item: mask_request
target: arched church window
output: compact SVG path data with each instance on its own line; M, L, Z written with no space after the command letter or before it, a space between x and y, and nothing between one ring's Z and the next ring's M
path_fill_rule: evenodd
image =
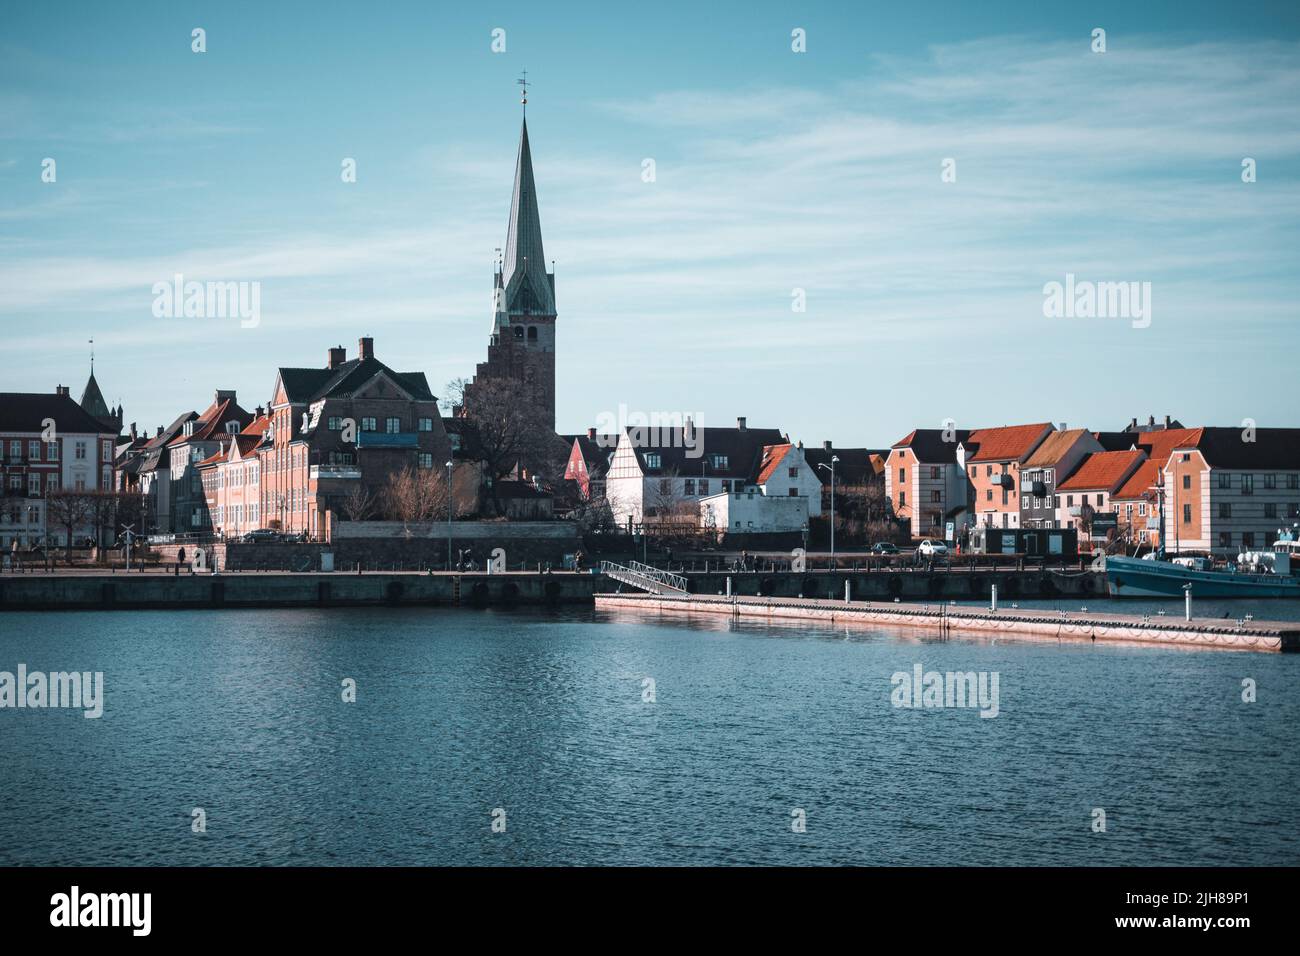
M525 331L523 326L514 326L514 334L516 339L523 339L524 337Z
M527 330L527 339L531 342L536 342L538 339L538 330L536 326L529 326Z

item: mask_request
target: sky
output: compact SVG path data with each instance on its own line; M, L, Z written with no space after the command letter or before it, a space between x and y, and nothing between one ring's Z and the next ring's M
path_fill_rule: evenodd
M1046 420L1107 430L1168 413L1186 424L1300 426L1300 261L1300 5L1204 3L565 3L2 3L0 7L0 318L7 346L0 391L82 390L93 337L96 375L107 399L147 431L233 387L246 408L268 401L278 366L324 366L327 347L373 335L377 357L401 371L424 371L436 395L486 357L495 249L503 247L520 123L517 76L529 71L528 121L546 252L557 263L557 430L575 433L619 411L693 415L699 424L776 427L807 443L886 447L916 427L976 427ZM155 283L186 280L259 284L259 320L156 314ZM1131 282L1151 292L1146 316L1045 315L1046 285ZM194 28L206 31L206 53L192 51ZM355 160L356 182L343 182L344 160ZM1105 52L1093 52L1095 28L1105 29ZM1255 182L1243 182L1243 160L1254 159Z

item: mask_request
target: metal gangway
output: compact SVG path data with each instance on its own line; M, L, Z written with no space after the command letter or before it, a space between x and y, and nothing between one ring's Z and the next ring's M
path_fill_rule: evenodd
M632 561L627 566L608 561L601 561L601 573L621 583L655 594L687 594L687 582L685 577L638 562Z

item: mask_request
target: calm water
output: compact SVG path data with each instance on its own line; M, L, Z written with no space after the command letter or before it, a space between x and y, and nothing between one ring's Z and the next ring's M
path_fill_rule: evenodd
M0 670L101 670L105 676L105 716L88 721L77 711L0 710L0 864L1300 864L1300 754L1300 656L918 637L880 632L700 623L583 611L558 614L389 609L0 614ZM982 720L975 709L905 710L890 705L891 675L920 663L927 669L999 672L1000 715ZM357 680L358 702L341 702L341 679ZM1258 703L1241 703L1241 680L1257 681ZM807 811L807 833L791 832L792 807ZM1107 813L1108 833L1090 832L1093 807ZM190 832L194 807L207 811L207 833ZM506 833L491 832L491 810L506 810ZM641 700L646 677L655 680L656 703Z

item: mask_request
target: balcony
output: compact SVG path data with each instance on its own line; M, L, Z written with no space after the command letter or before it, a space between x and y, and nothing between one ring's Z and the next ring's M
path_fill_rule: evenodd
M375 431L362 431L357 434L356 445L358 449L369 448L395 448L416 449L419 445L419 432L407 432L391 433Z
M314 465L310 467L310 478L314 480L321 479L359 479L363 476L360 467L356 465L329 464L325 465Z

